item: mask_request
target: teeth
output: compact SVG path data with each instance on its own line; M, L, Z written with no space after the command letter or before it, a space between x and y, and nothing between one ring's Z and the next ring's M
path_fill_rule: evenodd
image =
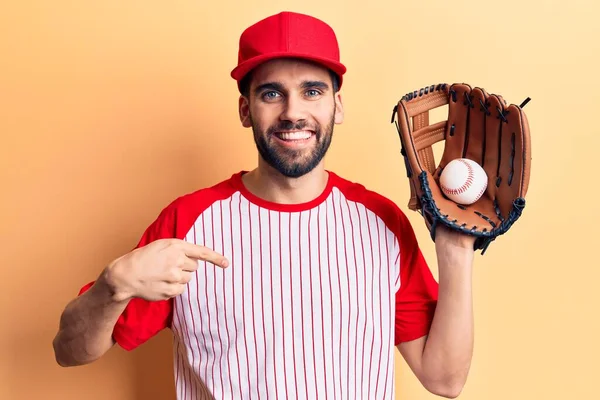
M306 131L294 131L296 132L292 132L278 133L278 137L279 137L284 140L298 140L307 139L311 137L311 133Z

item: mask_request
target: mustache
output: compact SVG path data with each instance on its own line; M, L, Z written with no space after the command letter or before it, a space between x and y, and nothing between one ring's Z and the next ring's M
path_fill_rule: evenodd
M311 130L315 132L315 133L319 133L319 129L315 127L310 127L307 121L301 121L297 123L294 123L290 121L282 121L276 125L269 127L267 131L268 134L273 134L274 132L281 131L304 130Z

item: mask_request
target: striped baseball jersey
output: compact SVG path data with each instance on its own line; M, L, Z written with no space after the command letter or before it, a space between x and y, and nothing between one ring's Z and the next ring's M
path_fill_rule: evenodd
M437 285L420 250L410 223L397 206L385 197L330 172L325 190L314 200L301 204L276 204L257 197L243 185L242 171L219 183L179 197L163 209L141 238L138 247L162 238L178 238L214 249L230 261L230 267L223 269L202 261L183 294L167 301L152 302L137 298L131 300L114 328L113 337L121 347L131 351L166 327L174 334L174 375L177 399L394 399L394 349L397 344L427 335L437 300Z

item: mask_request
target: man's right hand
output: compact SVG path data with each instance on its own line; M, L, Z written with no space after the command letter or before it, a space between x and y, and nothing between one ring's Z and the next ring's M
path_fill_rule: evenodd
M178 239L161 239L134 250L113 261L107 268L105 272L105 279L113 294L113 300L120 302L129 300L133 298L140 298L151 301L164 300L180 295L185 289L187 284L192 278L194 273L198 268L198 261L206 261L222 268L228 267L229 263L225 257L209 248L191 243Z

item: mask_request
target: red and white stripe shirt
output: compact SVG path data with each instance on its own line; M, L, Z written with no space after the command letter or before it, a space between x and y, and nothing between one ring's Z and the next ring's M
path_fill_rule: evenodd
M380 195L330 172L327 186L320 196L304 204L285 205L268 202L251 194L242 183L242 171L215 185L178 198L165 208L145 232L138 247L158 239L174 237L211 248L229 258L230 266L224 270L203 261L183 294L171 300L151 302L136 298L130 302L114 328L113 338L126 350L133 350L166 327L174 333L174 374L178 399L394 399L394 347L401 342L420 337L428 333L437 299L437 285L419 248L412 228L407 218L394 203Z

